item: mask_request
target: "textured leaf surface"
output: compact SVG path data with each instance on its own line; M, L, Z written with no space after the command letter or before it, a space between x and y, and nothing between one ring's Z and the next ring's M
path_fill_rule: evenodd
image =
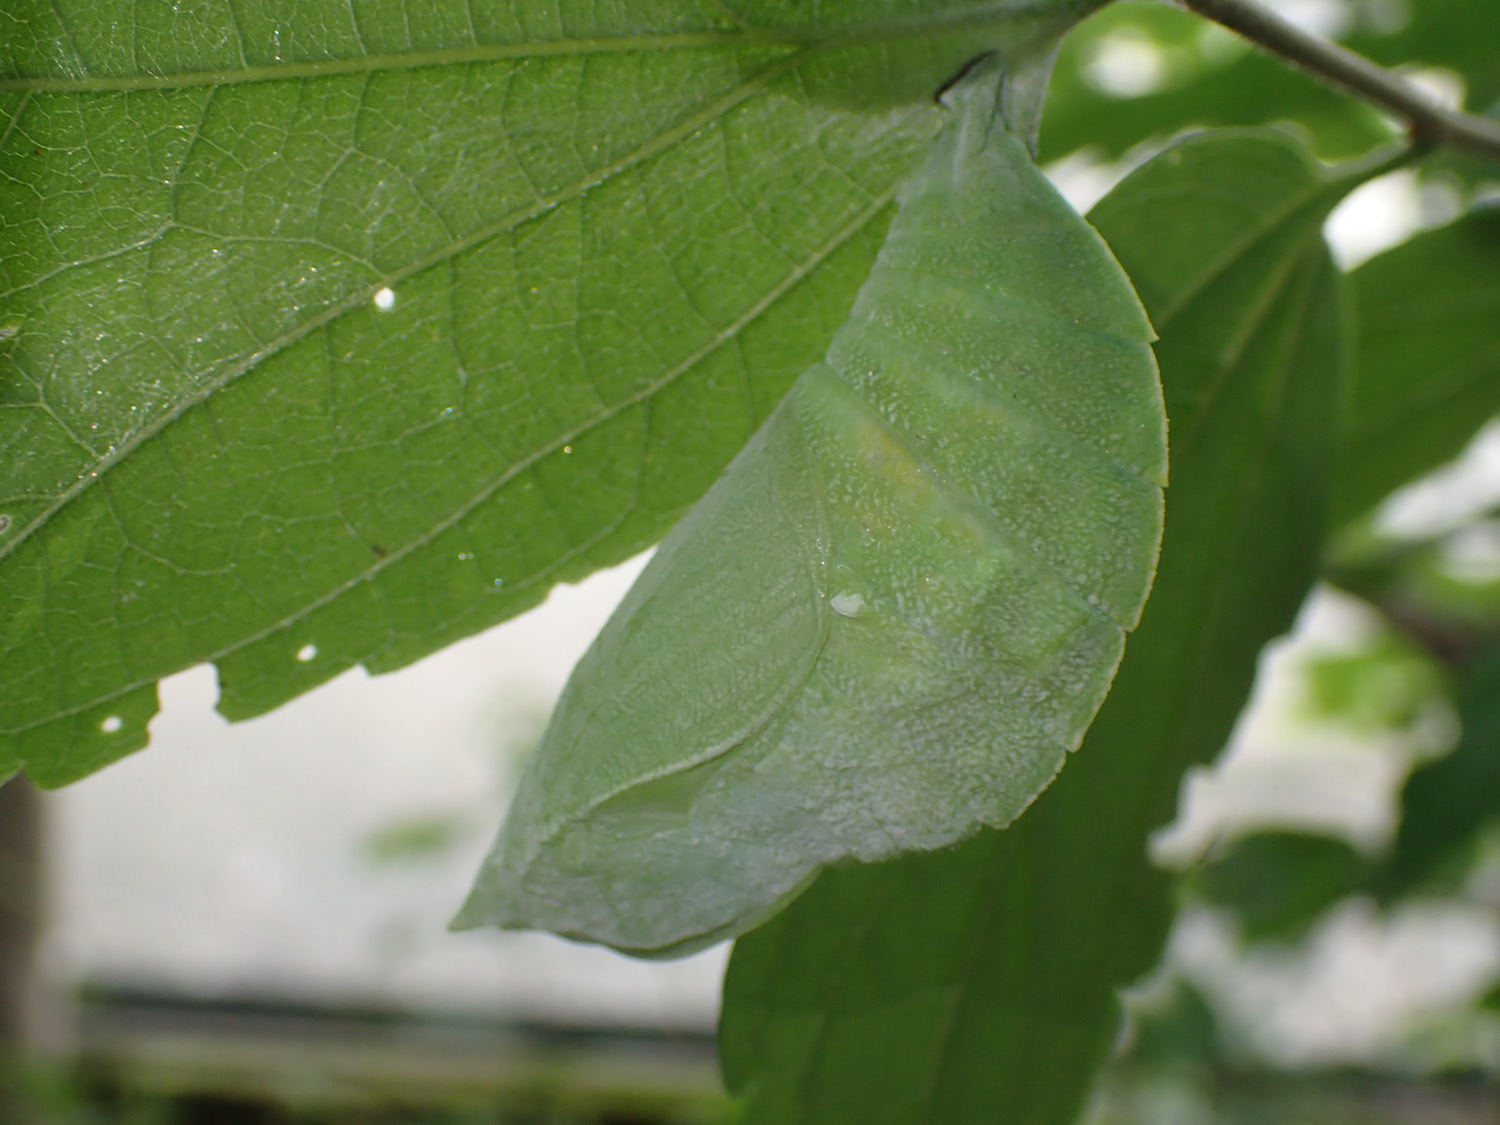
M356 663L386 671L535 604L550 587L652 543L708 485L840 324L880 242L893 190L940 123L932 94L978 51L1053 39L1090 0L829 0L680 0L310 5L291 0L166 4L9 0L0 23L0 692L0 776L23 764L43 784L63 783L144 744L158 677L206 659L218 664L227 716L263 712Z
M710 493L671 534L577 670L520 784L512 811L462 920L539 928L637 950L675 952L744 931L830 862L935 848L1011 819L1051 778L1098 708L1151 581L1161 526L1165 427L1147 323L1125 277L1097 236L1057 194L998 115L996 69L963 83L951 124L902 194L901 208L847 324Z
M783 913L736 944L726 983L721 1049L728 1086L746 1100L746 1120L757 1125L927 1125L1063 1125L1074 1120L1118 1028L1116 990L1144 974L1158 958L1172 915L1170 880L1146 861L1147 836L1172 814L1182 773L1221 748L1248 693L1261 646L1288 626L1315 572L1346 340L1341 281L1319 240L1319 220L1348 184L1332 184L1290 139L1273 133L1207 134L1179 143L1125 180L1090 216L1133 278L1161 337L1157 349L1173 432L1173 466L1161 563L1154 591L1104 706L1068 768L1014 825L941 853L827 871Z
M1351 275L1359 310L1359 359L1348 428L1341 453L1335 493L1335 517L1342 520L1358 517L1394 489L1458 456L1471 438L1500 408L1500 208L1490 207L1470 213L1446 227L1427 232L1363 264Z

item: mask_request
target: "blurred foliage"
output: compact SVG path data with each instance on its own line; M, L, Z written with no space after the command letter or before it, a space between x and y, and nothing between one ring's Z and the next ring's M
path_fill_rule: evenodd
M1301 704L1308 719L1337 722L1362 733L1406 730L1447 699L1447 679L1431 654L1400 631L1386 629L1366 645L1355 649L1310 653L1301 665L1305 688Z
M274 1020L268 1027L253 1029L241 1045L254 1060L250 1071L234 1066L167 1066L153 1029L142 1028L147 1043L157 1045L134 1062L94 1060L75 1067L34 1060L0 1073L0 1080L17 1095L3 1125L731 1125L733 1108L721 1095L700 1085L672 1090L646 1067L634 1084L607 1061L576 1059L560 1069L576 1081L561 1081L555 1061L489 1084L440 1080L407 1062L396 1079L346 1068L339 1082L310 1081L306 1062L297 1063L298 1051L327 1047L293 1037L279 1043ZM514 1071L514 1058L496 1057L496 1073ZM590 1073L590 1081L578 1083L579 1067Z
M1460 691L1461 738L1454 751L1420 767L1410 776L1401 796L1401 822L1396 841L1376 875L1375 887L1387 901L1412 892L1447 865L1474 854L1480 837L1500 815L1500 645L1494 646L1468 670Z
M1368 877L1369 861L1345 841L1328 836L1290 831L1261 831L1242 837L1188 877L1187 891L1208 904L1231 910L1239 922L1242 937L1249 942L1289 942L1302 939L1333 903L1362 888Z
M370 834L364 842L364 857L371 865L380 867L439 859L443 857L471 831L461 814L433 813L404 818L382 826Z
M1178 976L1170 976L1130 999L1126 1005L1129 1016L1120 1050L1120 1059L1137 1072L1174 1072L1185 1075L1204 1072L1225 1062L1219 1019L1211 1001L1191 982Z
M1084 147L1103 160L1121 156L1148 138L1168 136L1192 127L1290 122L1304 132L1315 151L1326 160L1348 159L1400 134L1398 129L1373 109L1268 56L1188 11L1151 0L1122 0L1095 15L1069 37L1058 61L1043 128L1043 159L1057 159ZM1470 106L1488 107L1500 96L1500 7L1489 0L1350 0L1326 7L1337 37L1352 49L1388 66L1439 69L1462 75ZM1468 159L1449 159L1444 163L1473 179L1494 178L1495 170Z
M1187 11L1149 0L1121 0L1090 19L1069 37L1058 60L1042 130L1042 159L1057 159L1082 148L1103 160L1120 157L1148 138L1169 136L1193 127L1264 124L1269 121L1293 121L1304 130L1315 151L1326 159L1349 158L1393 137L1394 131L1372 110L1258 52L1230 34Z
M1500 405L1500 352L1496 339L1496 310L1500 305L1500 208L1480 207L1438 229L1426 231L1360 265L1351 274L1359 315L1357 371L1345 426L1344 447L1334 493L1334 521L1339 524L1361 514L1400 485L1458 456Z
M1404 1082L1367 1074L1315 1073L1292 1076L1218 1072L1209 1083L1176 1075L1126 1075L1107 1082L1088 1125L1489 1125L1500 1106L1493 1091L1475 1082Z
M1390 904L1414 893L1456 888L1500 809L1500 658L1489 647L1500 633L1500 523L1481 513L1421 542L1392 540L1370 519L1347 528L1330 561L1333 581L1371 601L1391 625L1357 650L1311 654L1302 664L1304 716L1372 737L1405 736L1456 694L1462 733L1453 750L1417 766L1400 796L1401 826L1388 854L1372 862L1341 839L1281 830L1255 832L1232 842L1186 877L1184 893L1232 913L1245 941L1297 942L1334 905L1351 894L1376 892ZM1336 502L1341 521L1358 515L1396 487L1452 459L1500 406L1500 249L1496 210L1479 210L1375 257L1352 274L1360 308L1360 360ZM1128 0L1099 13L1070 38L1059 60L1043 138L1044 158L1057 159L1083 149L1092 160L1137 159L1185 128L1280 120L1298 129L1324 160L1350 159L1400 132L1390 121L1172 6ZM1379 63L1438 71L1464 91L1470 108L1500 106L1500 5L1476 0L1353 0L1343 5L1336 37ZM1199 1025L1182 1011L1136 1035L1182 1060L1206 1054L1208 1002L1195 993ZM1216 1110L1201 1089L1102 1115L1100 1121L1245 1120ZM1458 206L1492 191L1497 171L1468 158L1445 156L1421 169L1423 182L1458 192ZM1407 1120L1356 1111L1336 1118L1326 1108L1308 1120Z
M1487 572L1479 567L1473 550L1487 540L1492 541L1498 525L1487 518L1466 523L1412 557L1403 575L1405 599L1433 619L1467 627L1474 634L1492 633L1500 624L1500 573L1491 566Z
M1500 671L1485 654L1500 632L1500 524L1481 513L1419 543L1391 539L1372 518L1352 523L1393 489L1453 459L1500 406L1500 211L1480 209L1379 254L1351 273L1359 308L1359 359L1335 501L1338 520L1348 524L1329 560L1332 581L1368 600L1390 625L1353 650L1311 653L1302 663L1302 715L1372 739L1433 737L1420 725L1452 708L1464 730L1451 751L1417 765L1400 798L1401 826L1388 854L1370 859L1339 838L1278 829L1253 832L1229 843L1184 879L1184 894L1232 914L1246 942L1297 943L1328 910L1350 895L1377 892L1392 905L1413 893L1456 888L1500 807ZM1172 5L1125 0L1096 14L1069 37L1058 62L1042 135L1044 160L1080 153L1092 161L1141 160L1182 130L1280 120L1300 133L1324 161L1348 160L1400 136L1397 124ZM1319 7L1342 43L1384 65L1427 71L1463 91L1469 108L1500 108L1500 6L1488 0L1349 0ZM1176 1080L1107 1103L1101 1122L1326 1121L1414 1120L1357 1109L1243 1115L1226 1111L1201 1085ZM1211 1004L1195 992L1138 1024L1127 1066L1148 1058L1212 1063ZM1423 225L1445 220L1494 191L1496 168L1446 154L1417 172L1424 194Z

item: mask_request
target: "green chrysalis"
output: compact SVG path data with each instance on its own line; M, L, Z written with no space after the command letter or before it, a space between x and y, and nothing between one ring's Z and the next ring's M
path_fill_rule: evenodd
M746 930L775 910L825 865L949 846L984 825L1004 826L1045 786L1081 738L1103 697L1150 586L1161 529L1166 427L1146 316L1104 243L1057 194L1001 119L996 67L987 66L945 95L953 118L903 192L887 241L824 361L810 368L700 503L674 529L575 671L458 923L539 928L640 953L680 954Z

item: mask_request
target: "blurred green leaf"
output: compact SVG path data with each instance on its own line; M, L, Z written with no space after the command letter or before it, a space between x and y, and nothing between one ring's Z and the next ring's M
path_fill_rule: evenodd
M1129 1035L1121 1050L1125 1068L1136 1075L1144 1071L1201 1071L1224 1062L1220 1022L1212 1002L1189 980L1172 974L1165 981L1163 990L1155 980L1146 986L1147 997L1132 995L1129 1002Z
M1123 0L1100 11L1069 35L1057 63L1042 130L1042 158L1056 159L1082 148L1103 159L1115 159L1149 139L1170 136L1192 127L1249 125L1288 120L1302 128L1318 153L1328 159L1354 156L1393 136L1393 131L1372 108L1257 50L1191 12L1149 0ZM1141 82L1141 91L1133 94L1108 87L1112 64L1123 71L1119 80Z
M1074 760L1016 824L948 851L828 871L781 915L737 943L726 982L720 1048L728 1086L744 1098L749 1123L797 1123L1061 1123L1073 1120L1117 1031L1117 992L1157 960L1172 916L1171 880L1146 860L1148 834L1172 815L1182 772L1220 749L1248 693L1261 646L1288 626L1312 579L1324 522L1324 495L1347 339L1342 282L1320 241L1320 219L1351 183L1330 178L1284 134L1237 132L1190 137L1128 177L1090 216L1134 280L1162 338L1157 346L1174 440L1167 531L1156 587L1108 699Z
M363 844L364 857L372 866L385 867L426 861L441 858L450 852L466 836L469 826L464 817L457 813L436 813L399 819L384 825L369 834Z
M1460 741L1450 753L1419 766L1407 780L1400 797L1401 819L1395 842L1373 877L1373 887L1385 902L1411 893L1439 873L1465 860L1500 812L1500 646L1495 646L1471 666L1459 690Z
M1410 0L1394 5L1384 0L1357 0L1351 5L1356 25L1344 39L1347 46L1383 65L1393 67L1418 65L1450 69L1461 79L1467 92L1466 105L1481 112L1500 99L1500 54L1494 47L1500 40L1500 7L1486 0Z
M1448 226L1429 231L1363 264L1351 274L1359 312L1359 357L1348 424L1336 476L1333 513L1339 523L1359 516L1397 487L1457 457L1472 437L1500 408L1500 208L1477 209Z
M999 8L979 0L778 0L424 4L419 19L399 5L357 4L314 10L296 0L186 6L14 0L0 42L0 743L0 777L23 763L41 784L64 784L144 744L159 677L203 660L219 666L223 713L237 719L263 712L356 663L385 672L538 603L550 588L651 544L704 489L841 323L881 241L893 191L939 123L933 93L977 52L1046 41L1099 0L1039 0Z
M1317 153L1325 159L1350 158L1397 134L1399 127L1365 104L1246 44L1189 12L1149 0L1125 0L1101 10L1071 34L1058 61L1043 132L1043 158L1052 160L1084 147L1104 158L1115 158L1149 138L1169 136L1187 128L1289 122L1302 129ZM1349 25L1339 37L1344 44L1384 65L1446 68L1463 77L1470 106L1483 109L1500 97L1500 6L1489 0L1412 0L1397 5L1380 0L1351 0L1342 6ZM1142 85L1140 93L1111 92L1107 79L1111 59Z
M1238 839L1222 854L1193 872L1188 881L1189 891L1211 905L1231 911L1239 920L1242 937L1251 942L1291 942L1299 939L1336 902L1362 888L1370 870L1369 861L1345 841L1326 836L1289 831L1263 831Z
M1432 667L1467 667L1489 647L1500 627L1500 521L1485 513L1466 519L1454 512L1456 524L1424 537L1410 538L1385 534L1371 518L1341 525L1325 561L1324 579L1377 607L1400 638L1396 643L1422 649ZM1451 684L1444 682L1441 693L1445 701L1451 694ZM1410 698L1412 685L1404 685L1399 694Z
M1500 1013L1500 983L1499 981L1481 996L1478 1007L1485 1012Z
M1301 677L1306 686L1305 710L1315 720L1337 722L1361 732L1380 732L1407 728L1430 712L1431 707L1446 696L1446 678L1433 656L1400 632L1387 629L1365 646L1352 651L1313 651L1300 664Z

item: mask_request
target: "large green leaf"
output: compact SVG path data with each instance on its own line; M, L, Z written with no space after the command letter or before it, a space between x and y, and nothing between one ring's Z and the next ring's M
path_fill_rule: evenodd
M1340 521L1358 517L1395 488L1455 458L1500 406L1500 207L1475 210L1450 225L1424 233L1360 266L1351 276L1360 312L1359 361L1334 494L1334 516Z
M1201 135L1178 144L1127 178L1091 215L1131 275L1162 337L1157 347L1173 436L1173 480L1157 585L1106 702L1073 762L1015 825L944 852L827 871L784 913L738 942L729 968L721 1040L726 1079L754 1123L1060 1125L1074 1119L1118 1027L1116 990L1143 974L1158 958L1172 914L1170 881L1146 860L1147 836L1171 814L1184 769L1218 752L1247 696L1261 645L1288 626L1314 574L1347 338L1341 281L1318 237L1321 217L1350 183L1329 177L1282 134L1238 133Z
M749 929L829 863L935 848L1009 821L1048 783L1099 707L1151 582L1160 534L1166 452L1163 411L1146 318L1117 262L1038 170L999 112L1001 68L987 64L953 91L954 119L901 196L901 209L846 325L703 501L674 529L579 666L522 778L509 816L462 921L544 929L635 950L675 953Z
M550 585L620 559L655 540L702 491L841 323L879 243L895 187L939 124L933 93L979 51L1044 43L1099 0L660 0L602 5L589 0L310 5L291 0L146 4L10 0L0 36L0 701L0 776L23 764L43 784L61 784L144 744L159 677L202 660L218 664L227 716L262 712L356 663L386 671L535 604Z

